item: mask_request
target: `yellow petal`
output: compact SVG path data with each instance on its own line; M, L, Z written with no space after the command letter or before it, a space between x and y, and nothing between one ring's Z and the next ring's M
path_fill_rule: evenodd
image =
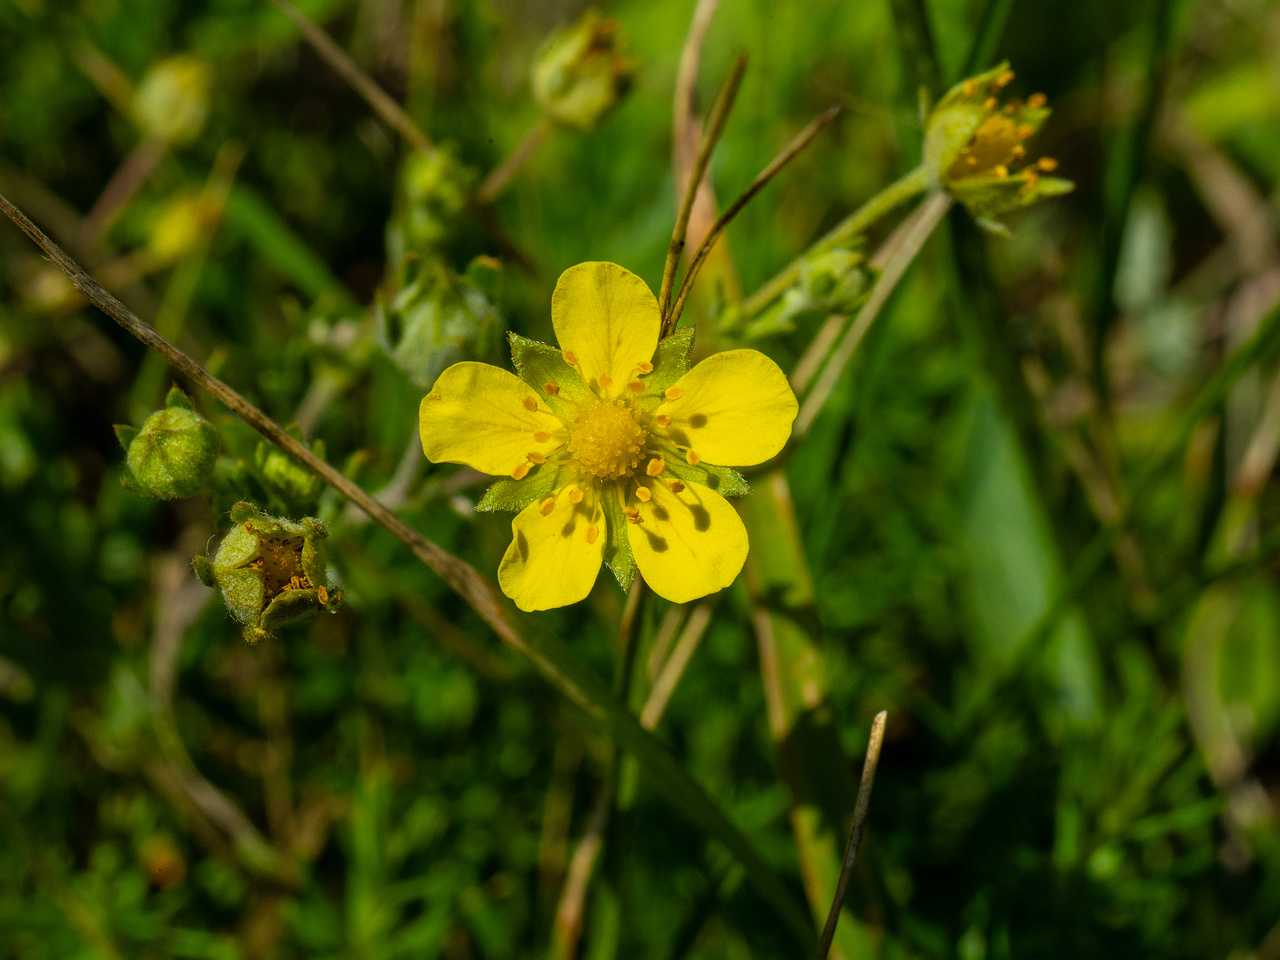
M462 362L445 369L420 406L420 434L424 452L431 462L461 463L490 475L509 475L531 452L547 456L565 441L554 436L557 431L563 432L563 426L531 388L512 373L491 365L475 362ZM540 430L552 434L551 439L539 443L534 437ZM531 398L535 409L526 407Z
M576 504L570 500L571 484L555 492L550 512L543 515L545 501L536 501L520 512L512 522L513 540L498 568L498 582L503 591L523 611L544 610L577 602L588 596L599 572L607 539L604 514L599 499L592 491Z
M788 439L799 405L781 369L768 357L753 349L739 349L716 353L696 365L667 390L668 399L656 408L656 415L670 417L671 425L656 431L695 451L701 460L723 466L747 466L761 463L779 453Z
M627 523L628 535L635 561L644 579L657 594L676 603L688 602L729 586L743 567L748 549L747 532L737 513L727 501L705 486L687 481L679 493L673 492L666 482L654 479L646 484L652 495L650 502L636 502L642 523Z
M576 357L578 370L588 384L609 399L623 394L638 364L650 362L656 348L661 320L656 298L642 279L618 265L607 262L585 262L569 268L561 274L552 298L552 322L558 342L562 350ZM601 389L601 376L609 378Z

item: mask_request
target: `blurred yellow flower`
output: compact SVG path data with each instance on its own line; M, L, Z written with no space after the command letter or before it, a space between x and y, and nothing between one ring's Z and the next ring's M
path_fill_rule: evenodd
M626 587L636 567L656 594L683 603L729 586L742 568L748 548L745 527L724 497L748 492L740 476L725 467L758 464L779 453L789 436L798 405L784 374L771 359L749 348L719 353L688 369L692 333L686 330L659 343L660 311L653 293L639 277L611 262L586 262L563 272L552 298L552 322L561 350L511 335L517 376L493 365L464 361L445 370L420 406L420 429L424 452L431 461L461 463L488 474L510 477L495 484L477 509L518 509L511 543L498 569L499 586L523 611L544 610L586 598L604 562Z

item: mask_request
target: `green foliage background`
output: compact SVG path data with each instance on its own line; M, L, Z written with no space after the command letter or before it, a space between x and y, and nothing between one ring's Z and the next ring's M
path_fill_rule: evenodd
M780 745L771 734L751 597L742 580L723 595L656 733L796 893L812 852L792 825L830 791L827 843L840 847L852 803L838 788L856 773L875 711L889 710L888 738L837 949L847 957L1280 957L1280 595L1276 575L1276 306L1280 296L1275 190L1280 171L1280 7L1265 0L864 0L724 0L708 34L697 91L704 107L738 51L751 66L710 172L724 206L807 121L834 101L845 113L730 226L731 266L708 272L690 309L702 350L724 343L714 303L756 289L850 211L920 161L919 90L935 98L968 72L1010 59L1018 97L1043 90L1055 111L1032 150L1054 156L1078 190L1011 218L1012 239L989 238L955 210L922 252L787 469L795 526L757 475L751 502L757 558L814 587L797 616L815 642L787 666L814 680L818 704ZM252 432L201 395L195 401L222 433L224 459L210 496L155 504L125 492L113 423L138 423L162 402L170 375L112 323L76 300L18 230L0 223L0 949L4 957L526 957L546 954L566 869L613 754L607 736L504 649L471 611L381 529L268 460ZM0 189L101 275L116 269L123 300L283 424L298 419L367 490L391 490L406 521L491 576L510 536L508 516L471 512L484 487L413 455L420 391L380 348L370 306L397 269L384 253L405 147L266 0L0 0ZM503 327L549 342L549 293L563 268L588 258L618 261L658 288L676 200L670 160L672 85L693 6L673 0L608 2L639 66L630 95L592 131L554 131L486 216L464 215L438 257L458 274L479 254L503 261L495 303ZM525 0L325 0L302 5L460 163L483 178L539 120L527 79L537 44L583 6ZM606 837L578 953L590 957L797 957L809 952L719 845L624 764L621 807ZM190 569L246 489L268 510L327 519L331 568L348 597L342 611L252 648ZM82 221L141 137L92 66L106 58L129 83L178 52L202 57L214 74L203 134L166 152L101 242L76 249ZM202 190L227 143L244 150L221 216L173 262L138 267L166 203ZM605 575L583 605L522 620L533 633L556 636L605 678L625 597ZM648 655L671 607L656 598L641 606L635 710L645 701ZM823 318L756 342L789 370ZM473 348L502 363L496 335ZM803 550L777 560L792 533Z

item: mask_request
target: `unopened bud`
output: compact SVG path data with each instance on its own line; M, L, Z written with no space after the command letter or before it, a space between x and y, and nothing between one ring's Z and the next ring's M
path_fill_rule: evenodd
M626 44L619 35L617 20L604 18L595 10L588 10L574 25L556 31L545 39L536 54L531 78L534 99L547 116L559 123L587 131L596 126L607 111L618 103L628 90L635 71L635 63L622 52Z
M161 61L144 77L135 95L134 110L138 123L147 134L171 144L183 144L194 140L203 128L208 112L211 77L207 63L193 56L179 55Z
M126 462L121 479L122 484L137 496L153 499L166 500L193 496L202 486L214 467L219 449L219 438L216 428L197 413L190 399L175 386L169 391L165 408L150 415L139 429L119 424L114 430L126 454Z

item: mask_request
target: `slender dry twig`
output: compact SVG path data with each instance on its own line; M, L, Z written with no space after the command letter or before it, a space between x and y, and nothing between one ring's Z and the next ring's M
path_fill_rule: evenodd
M423 153L430 153L434 149L429 139L399 104L388 94L343 50L332 39L289 0L271 0L294 24L312 47L369 105L386 123L398 131L410 144Z
M694 256L685 275L676 298L674 306L664 322L663 335L670 335L679 319L696 276L706 258L725 229L741 210L775 175L808 146L815 136L839 114L842 108L838 105L833 105L817 117L783 149L716 221Z
M836 313L830 315L816 334L793 369L789 379L792 389L797 395L801 395L807 388L813 377L818 371L842 332L848 320L847 315Z
M869 809L869 802L883 741L887 716L887 711L881 711L874 718L857 798L852 826L836 891L819 943L816 955L817 960L826 960L833 940L855 860L861 844Z
M699 187L707 170L711 154L721 136L739 90L747 63L746 55L739 55L722 84L708 116L708 121L686 182L670 240L658 299L661 313L665 321L669 311L676 270L685 246L689 222Z
M714 606L714 602L704 602L697 605L690 614L686 625L670 656L664 661L640 715L641 726L651 730L656 728L674 691L709 624Z
M508 185L513 177L525 166L552 132L554 128L551 122L544 117L537 121L525 135L510 154L485 178L477 189L475 196L478 203L485 204L492 204Z
M849 361L897 284L951 205L950 197L942 193L935 193L888 239L872 263L878 265L883 254L892 251L883 262L883 268L866 303L861 308L848 332L832 354L811 392L802 405L793 430L793 437L799 439L805 435L830 395Z

